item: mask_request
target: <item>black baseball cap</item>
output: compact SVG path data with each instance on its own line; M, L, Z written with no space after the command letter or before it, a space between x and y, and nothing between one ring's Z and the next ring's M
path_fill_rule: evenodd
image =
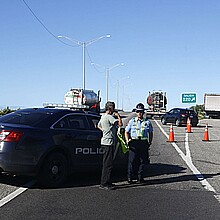
M136 105L136 109L134 110L139 111L144 111L145 110L144 105L145 104L139 103Z

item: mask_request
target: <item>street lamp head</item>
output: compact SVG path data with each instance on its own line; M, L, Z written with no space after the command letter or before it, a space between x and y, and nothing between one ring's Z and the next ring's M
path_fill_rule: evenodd
M112 36L109 34L105 36L108 38L110 38Z

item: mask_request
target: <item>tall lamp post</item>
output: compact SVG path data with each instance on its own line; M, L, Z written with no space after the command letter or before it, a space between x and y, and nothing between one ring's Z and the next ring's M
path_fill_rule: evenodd
M106 78L106 103L108 100L108 86L109 82L108 84L109 80L109 75L111 69L112 71L112 69L117 67L121 65L124 65L124 63L119 63L111 67L105 67L99 64L93 63L90 64L95 65L102 67L100 68L105 68Z
M86 59L85 53L86 47L90 45L103 38L108 38L112 36L108 35L103 35L105 36L101 36L97 38L84 42L76 40L66 36L56 36L59 38L64 38L71 41L80 46L82 46L82 50L83 64L83 69L82 67L83 71L82 71L83 73L83 89L85 89L85 73L86 71L85 64L86 66L85 61L85 57Z
M120 83L118 82L122 81L123 82L122 85L122 94L121 92L122 98L122 111L123 109L124 94L124 80L128 79L131 77L127 76L120 79L117 79L116 84L116 98L117 108L119 108L119 85Z
M106 67L106 103L108 100L108 90L109 76L110 70L112 70L112 69L117 67L121 65L124 65L124 63L119 63L111 67Z

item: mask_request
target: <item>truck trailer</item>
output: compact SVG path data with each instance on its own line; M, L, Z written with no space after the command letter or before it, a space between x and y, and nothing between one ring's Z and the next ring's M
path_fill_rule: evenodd
M159 117L166 113L166 109L167 101L166 92L158 91L152 91L154 92L149 92L147 99L148 108L146 112L146 113L149 118L155 116L159 116Z
M78 88L71 88L64 96L64 103L66 104L48 103L44 103L44 107L50 107L52 108L57 107L75 109L80 109L92 111L98 113L100 113L100 104L101 100L100 95L100 91L97 92L99 93L96 93L92 90L86 90Z
M220 94L205 94L204 97L204 110L207 116L211 118L220 118Z

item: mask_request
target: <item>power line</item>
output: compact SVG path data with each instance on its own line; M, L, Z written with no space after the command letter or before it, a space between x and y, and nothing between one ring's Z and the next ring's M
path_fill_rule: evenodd
M91 64L94 63L92 60L88 50L86 46L86 52L89 58ZM95 66L97 65L92 65L95 70L100 73L104 73L106 71L101 71Z
M75 47L79 47L79 45L73 45L66 43L58 38L56 38L58 37L54 35L43 23L37 16L26 2L25 0L22 0L25 5L32 14L41 25L47 32L57 40L62 43L68 46Z

